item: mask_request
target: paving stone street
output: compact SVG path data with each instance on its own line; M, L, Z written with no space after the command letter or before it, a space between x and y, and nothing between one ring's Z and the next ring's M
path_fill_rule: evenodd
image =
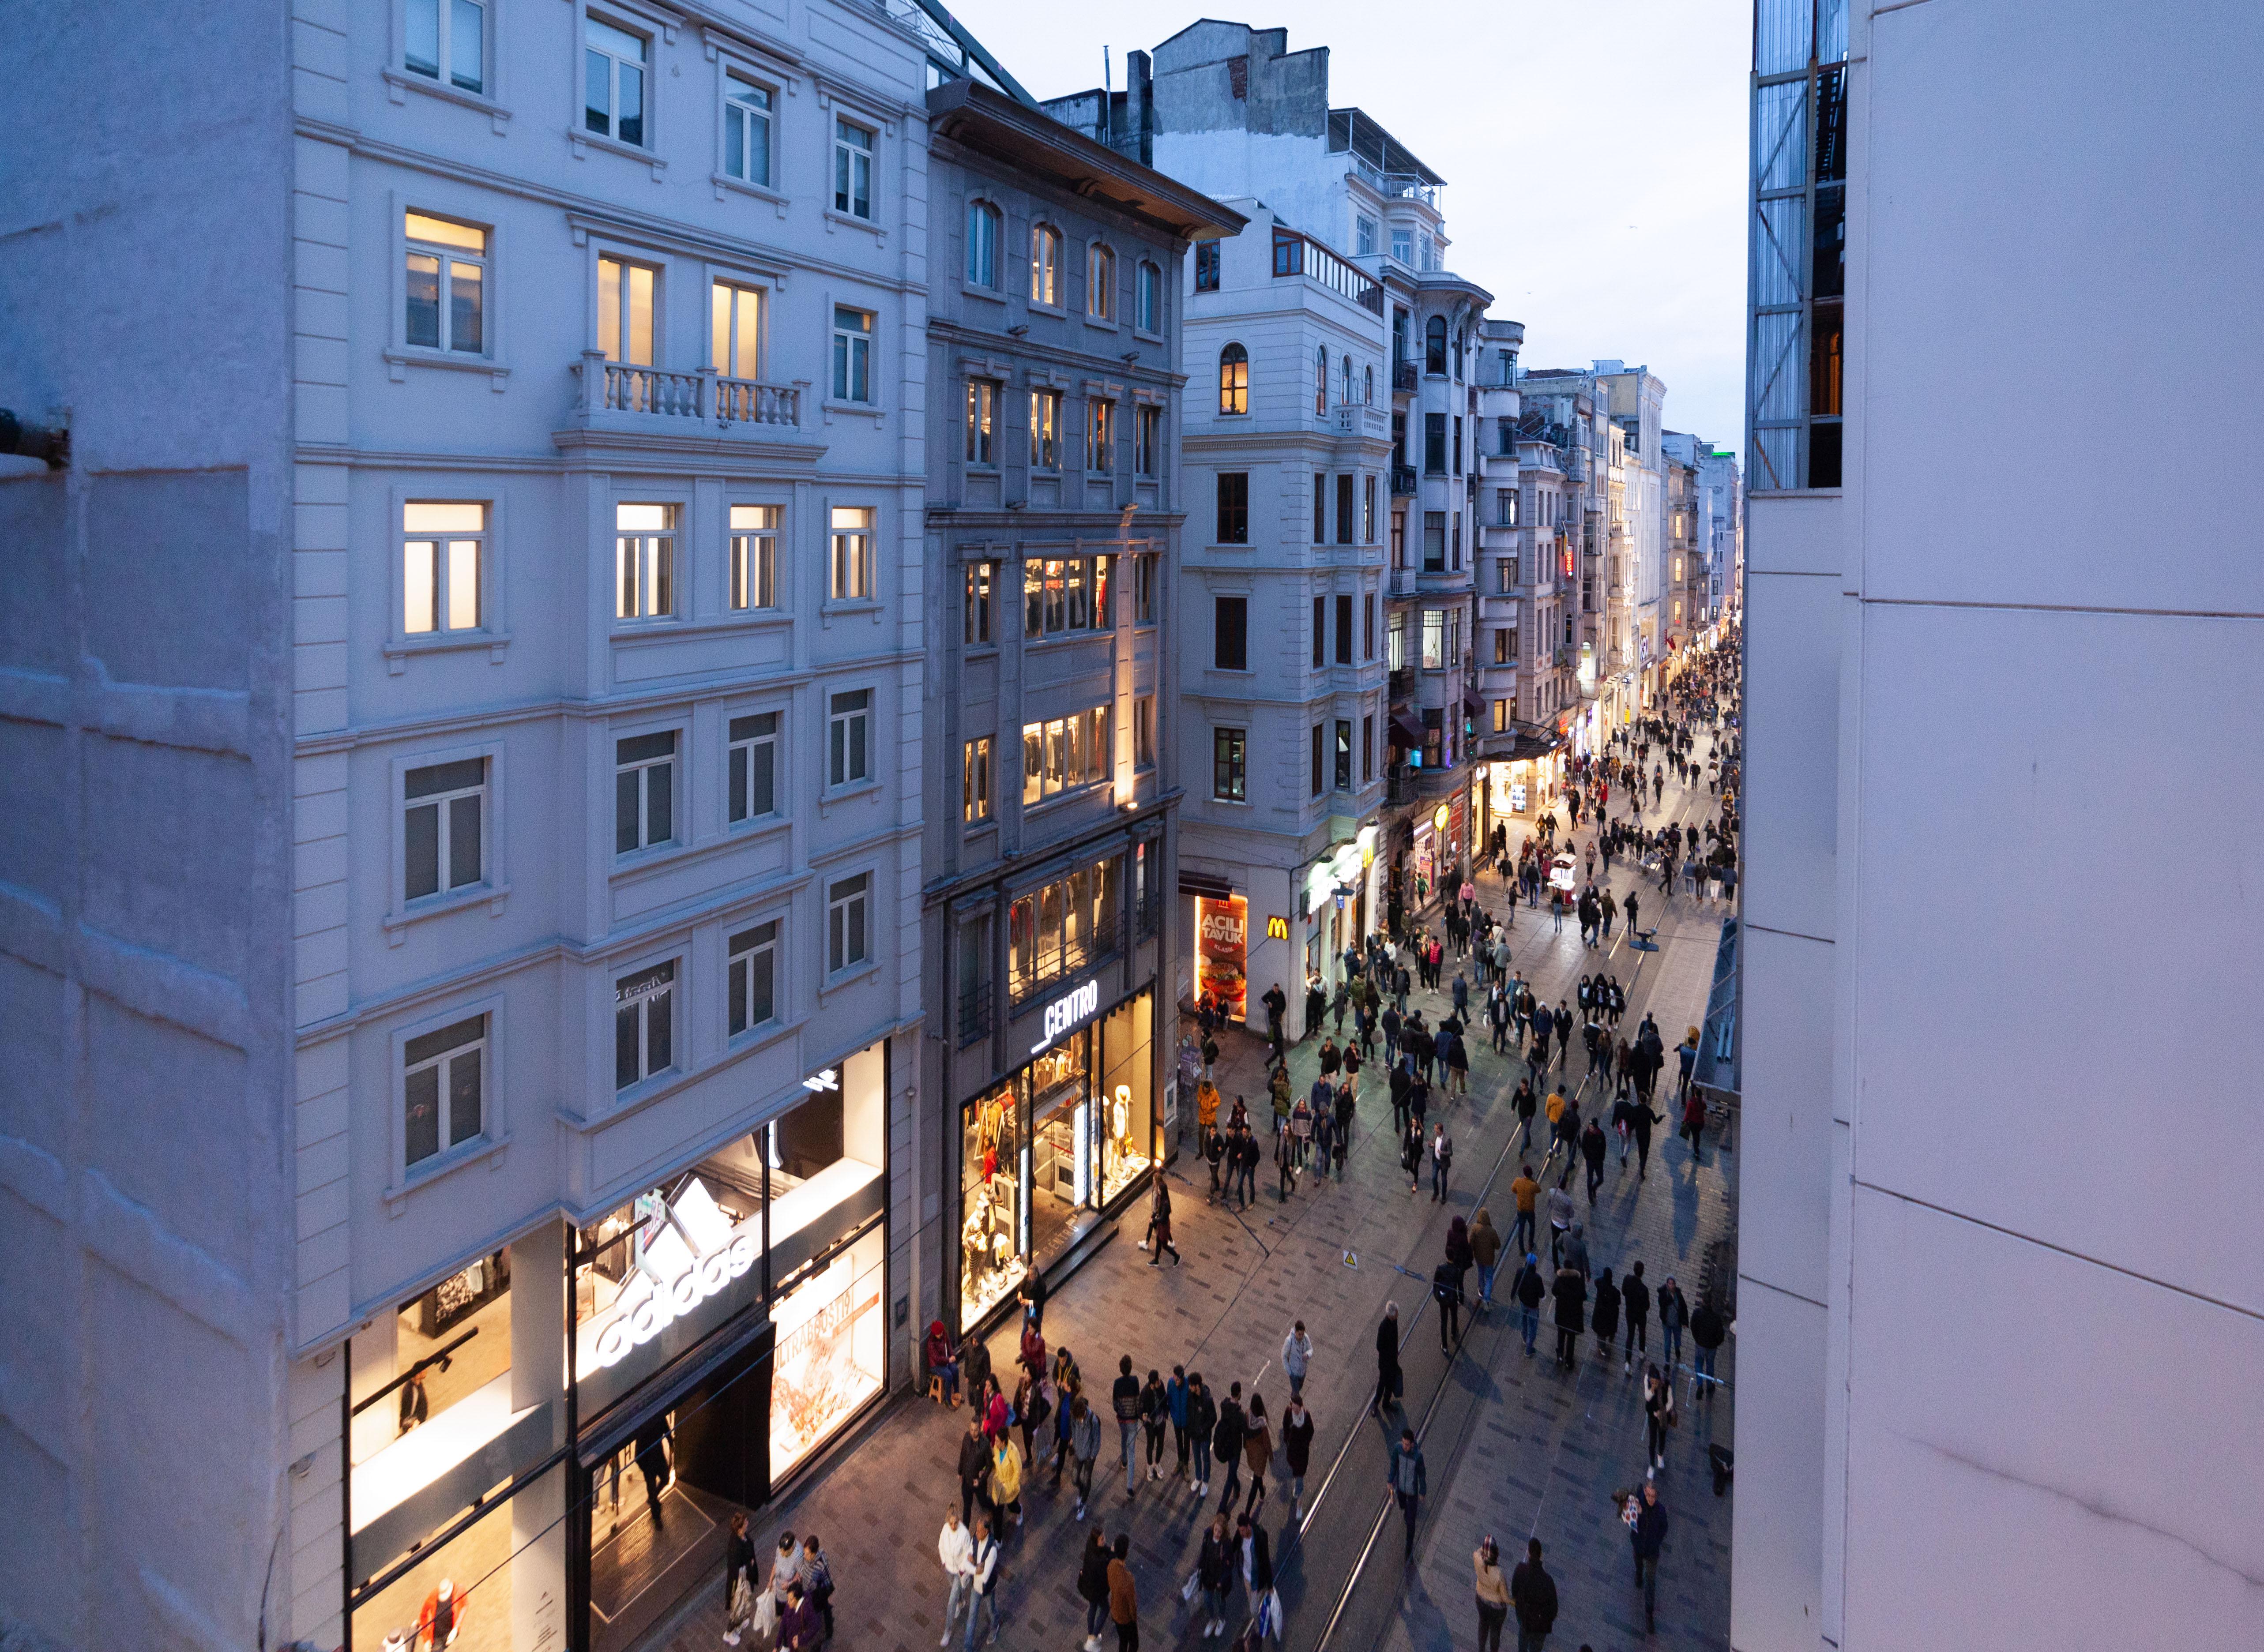
M1470 1094L1434 1111L1456 1141L1454 1183L1443 1205L1400 1170L1382 1073L1364 1071L1350 1163L1343 1183L1307 1178L1284 1200L1267 1162L1248 1211L1208 1201L1208 1169L1185 1149L1172 1169L1181 1265L1154 1266L1140 1248L1145 1201L1121 1217L1119 1234L1054 1293L1044 1322L1049 1345L1070 1348L1104 1411L1118 1355L1130 1353L1139 1375L1183 1364L1221 1395L1230 1381L1264 1395L1276 1424L1288 1396L1279 1351L1291 1322L1303 1319L1317 1347L1304 1393L1317 1429L1302 1525L1278 1478L1266 1503L1290 1648L1433 1648L1477 1645L1471 1554L1483 1535L1497 1538L1506 1573L1538 1536L1563 1604L1550 1646L1726 1648L1731 1496L1716 1496L1706 1446L1731 1444L1730 1396L1694 1400L1683 1373L1680 1419L1657 1479L1671 1519L1658 1585L1656 1634L1646 1637L1627 1532L1612 1498L1640 1484L1645 1466L1640 1367L1597 1358L1592 1334L1572 1373L1556 1366L1546 1304L1539 1356L1526 1357L1509 1308L1477 1313L1452 1359L1441 1354L1427 1285L1451 1218L1486 1206L1506 1239L1515 1211L1508 1189L1521 1161L1541 1165L1542 1141L1513 1156L1517 1121L1508 1102L1525 1062L1492 1054L1481 1030L1471 1038ZM934 1545L946 1507L958 1505L954 1457L968 1413L905 1396L819 1477L758 1517L758 1554L784 1528L823 1537L836 1571L839 1645L911 1652L942 1638L945 1587ZM1696 1164L1669 1122L1655 1132L1648 1178L1613 1150L1594 1207L1580 1203L1593 1264L1619 1274L1639 1258L1653 1287L1674 1275L1694 1308L1710 1257L1735 1235L1735 1123L1715 1121ZM1580 975L1607 968L1629 992L1624 1036L1652 1013L1669 1050L1702 1015L1724 908L1658 893L1650 879L1641 893L1659 950L1631 951L1622 924L1605 947L1583 948L1575 925L1520 907L1510 934L1513 964L1546 1002L1571 1001ZM1105 1442L1089 1520L1130 1535L1144 1647L1201 1644L1199 1612L1180 1597L1218 1491L1200 1509L1184 1483L1139 1477L1129 1498L1113 1438ZM1085 1637L1073 1492L1033 1472L1022 1524L1004 1546L999 1647L1074 1652ZM1377 1323L1388 1301L1400 1304L1407 1421L1420 1431L1430 1480L1411 1565L1388 1491L1386 1427L1368 1417ZM1264 1044L1236 1032L1219 1062L1220 1090L1264 1117ZM723 1629L720 1585L682 1618L672 1644L682 1652L713 1652ZM1645 823L1707 817L1713 801L1669 789L1665 811L1645 811ZM1292 1083L1305 1090L1318 1070L1317 1036L1291 1049ZM1435 1025L1450 1000L1419 989L1409 1000ZM1499 917L1507 895L1489 874L1479 898ZM992 1339L996 1367L1012 1369L1012 1335ZM1251 1603L1236 1589L1230 1635L1245 1623ZM1718 1373L1734 1384L1734 1335L1722 1351ZM1616 862L1609 884L1622 898L1636 880ZM1506 1249L1496 1290L1505 1297L1515 1262ZM1672 1113L1673 1060L1656 1105ZM1586 1056L1571 1055L1562 1072L1577 1081Z

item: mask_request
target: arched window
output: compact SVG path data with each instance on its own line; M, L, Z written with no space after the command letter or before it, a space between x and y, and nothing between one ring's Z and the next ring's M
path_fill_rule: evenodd
M1363 403L1373 406L1375 400L1375 376L1372 364L1363 368Z
M1316 346L1315 411L1317 416L1324 416L1327 410L1328 363L1325 345Z
M998 257L1001 216L996 208L985 201L973 200L969 203L967 227L967 280L973 285L994 288L998 286Z
M1096 243L1088 249L1087 314L1097 320L1114 319L1114 263L1113 252L1104 246Z
M1433 316L1426 325L1426 371L1430 373L1443 374L1447 373L1448 324L1443 316Z
M1247 351L1239 343L1230 343L1222 350L1219 360L1219 411L1223 414L1245 414L1248 410L1249 382L1249 362Z
M1034 226L1032 242L1030 301L1059 308L1063 297L1062 240L1057 231L1045 225Z
M1341 359L1341 374L1342 385L1340 400L1343 403L1351 404L1355 401L1355 369L1348 353Z

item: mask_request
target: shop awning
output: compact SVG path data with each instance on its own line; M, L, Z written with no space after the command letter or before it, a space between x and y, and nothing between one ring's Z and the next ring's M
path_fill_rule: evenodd
M1225 900L1232 897L1235 892L1233 885L1228 880L1210 874L1189 870L1182 866L1179 874L1179 886L1181 893L1215 900Z
M1492 761L1536 760L1561 749L1563 743L1561 735L1551 734L1543 737L1528 731L1514 730L1481 735L1474 742L1476 756L1481 760Z
M1483 717L1485 713L1484 702L1475 688L1466 685L1463 696L1463 704L1468 712L1474 717Z
M1420 749L1424 745L1426 731L1423 725L1409 714L1396 713L1391 716L1390 726L1393 733L1400 737L1402 743L1413 749Z

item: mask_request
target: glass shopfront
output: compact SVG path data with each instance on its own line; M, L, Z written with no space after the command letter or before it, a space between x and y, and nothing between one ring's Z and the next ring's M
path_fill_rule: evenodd
M969 1330L1013 1293L1030 1271L1056 1263L1117 1202L1130 1196L1156 1159L1152 1047L1153 996L1148 988L1099 1015L1097 982L1087 982L1047 1005L1037 1029L1048 1032L1047 1042L1020 1071L961 1106L960 1326Z

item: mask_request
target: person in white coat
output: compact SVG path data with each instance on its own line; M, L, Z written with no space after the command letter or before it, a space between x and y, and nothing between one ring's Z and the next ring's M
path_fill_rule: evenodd
M1303 1321L1298 1320L1286 1337L1281 1351L1281 1365L1289 1380L1292 1398L1301 1395L1314 1347Z
M969 1606L975 1573L972 1533L961 1521L959 1510L954 1505L947 1509L944 1524L939 1536L938 1551L948 1587L940 1646L948 1647L953 1640L953 1627L964 1606Z

